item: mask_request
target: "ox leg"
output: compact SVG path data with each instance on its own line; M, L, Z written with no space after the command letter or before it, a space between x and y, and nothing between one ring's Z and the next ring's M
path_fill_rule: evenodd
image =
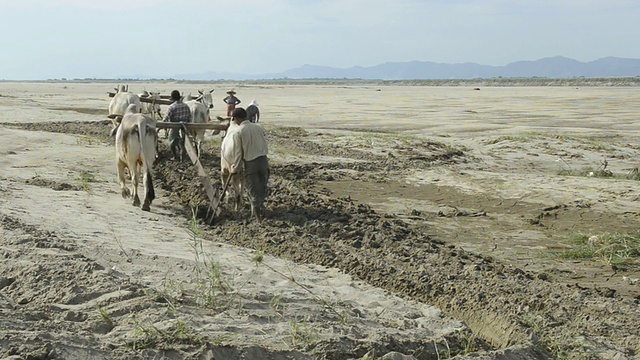
M143 204L141 208L142 208L143 211L150 211L150 205L152 201L153 201L155 197L155 193L153 188L152 177L151 173L147 171L145 174L143 179L144 183L145 199Z
M130 191L126 186L125 170L127 166L123 161L119 160L117 160L117 173L118 179L121 189L121 194L123 198L127 198L131 195Z
M133 200L132 204L137 207L141 205L140 199L138 193L138 187L140 180L140 172L138 168L137 164L133 164L133 166L128 167L131 169L136 169L132 171L131 170L132 184L132 192Z

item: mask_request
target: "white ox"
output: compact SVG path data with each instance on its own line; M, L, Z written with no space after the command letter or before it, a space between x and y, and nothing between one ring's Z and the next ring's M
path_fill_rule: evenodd
M185 99L185 103L189 106L192 117L192 123L197 124L210 122L210 109L213 108L213 100L211 94L212 90L206 92L199 90L200 96L193 100L189 94ZM189 135L194 139L198 157L201 155L201 148L205 133L205 129L199 129L197 130L191 130Z
M136 106L137 111L140 112L141 107L141 103L138 95L128 92L125 86L123 84L117 88L117 92L110 102L108 109L108 117L112 119L113 125L114 127L111 134L113 136L117 130L117 128L122 118L126 112L128 107L132 104Z
M143 92L138 95L140 99L149 99L154 102L141 102L141 113L145 114L149 114L155 120L157 114L157 120L162 120L163 118L161 112L160 104L156 103L156 101L161 100L161 96L159 92L149 92L143 89ZM168 129L165 129L165 139L168 134ZM156 134L160 134L160 129L158 129Z
M141 113L146 114L150 114L152 118L156 119L156 114L158 119L162 119L160 104L154 103L162 98L159 92L147 92L145 89L142 93L138 94L139 98L148 98L155 102L152 103L148 102L141 102Z
M195 99L198 101L202 103L210 109L214 108L213 102L213 98L211 94L214 90L215 89L209 90L211 91L206 92L203 90L198 90L198 91L200 95Z
M117 174L122 193L123 199L133 195L133 206L140 206L140 199L138 195L138 185L143 174L143 184L145 196L142 206L142 210L146 211L150 211L150 205L155 197L151 173L156 154L156 145L157 141L156 126L155 120L145 115L141 114L135 104L131 104L127 109L117 129L115 138ZM130 191L125 182L125 168L128 169L132 182L132 191Z

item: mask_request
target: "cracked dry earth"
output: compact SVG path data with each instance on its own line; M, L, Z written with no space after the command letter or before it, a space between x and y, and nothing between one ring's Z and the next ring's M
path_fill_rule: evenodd
M109 121L6 122L3 141L7 145L0 186L3 196L0 293L1 356L20 358L59 358L372 359L433 359L450 358L529 359L560 358L631 359L640 351L640 293L637 263L614 267L602 262L564 260L551 254L570 248L568 237L575 233L636 232L639 210L637 181L558 175L558 166L579 167L605 157L617 173L634 167L640 151L634 130L597 123L594 129L547 130L529 129L525 136L477 130L443 135L358 127L319 126L299 128L265 122L271 149L272 176L265 223L250 222L246 208L237 215L225 209L212 227L203 223L207 199L191 165L171 161L163 143L153 171L159 199L146 214L122 200L114 180ZM218 138L209 138L202 159L213 180L219 179ZM458 89L450 98L462 96Z

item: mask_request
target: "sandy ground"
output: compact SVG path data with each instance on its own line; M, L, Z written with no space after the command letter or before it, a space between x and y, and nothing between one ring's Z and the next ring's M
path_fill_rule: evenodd
M638 167L638 88L617 87L446 88L442 87L235 85L244 104L257 99L270 140L273 174L267 221L261 226L247 219L247 210L238 215L226 212L213 228L197 219L203 196L190 165L169 162L163 145L155 170L158 199L147 214L121 198L115 179L114 154L106 120L107 94L116 84L2 83L0 87L1 197L0 356L20 358L128 358L305 359L488 357L492 358L633 358L640 350L639 326L640 276L637 264L612 266L605 261L561 259L550 255L571 248L568 238L574 234L636 233L640 210L637 180L561 175L562 171L603 168L622 175ZM165 84L129 84L132 90L193 92L214 87L215 115L223 115L222 94L232 85ZM215 180L219 177L218 137L209 137L203 159Z

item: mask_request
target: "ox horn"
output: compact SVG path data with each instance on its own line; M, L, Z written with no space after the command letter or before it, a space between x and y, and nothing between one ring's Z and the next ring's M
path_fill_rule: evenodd
M202 90L198 90L198 93L202 95L203 95L203 91Z
M208 92L211 93L215 90L213 89L212 89Z

